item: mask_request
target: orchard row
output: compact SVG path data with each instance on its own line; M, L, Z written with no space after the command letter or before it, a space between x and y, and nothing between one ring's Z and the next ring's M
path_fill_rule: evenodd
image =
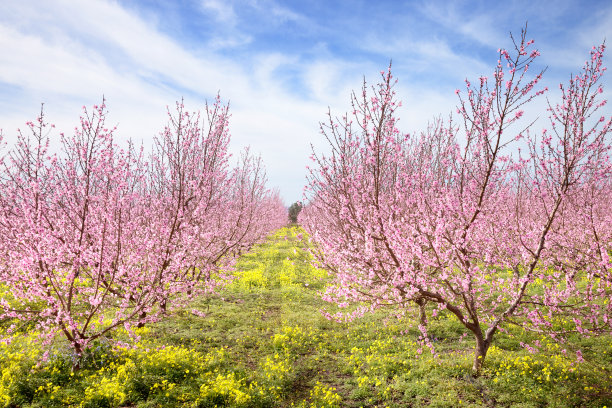
M594 47L580 74L560 86L561 99L547 101L548 128L538 132L523 115L549 90L540 85L544 72L530 73L539 53L523 29L520 38L512 38L514 50L501 49L492 78L482 77L459 94L458 121L438 119L420 135L404 135L397 130L395 83L390 69L382 74L382 83L352 95L352 112L320 126L330 145L329 154L314 153L300 222L312 237L314 257L335 277L323 296L346 311L327 316L331 319L346 320L388 305L404 311L419 310L422 339L428 346L427 316L450 312L475 339L474 374L479 375L496 333L516 324L562 341L567 334L599 335L612 333L612 206L611 119L600 114L607 101L601 99L604 46ZM31 325L51 339L59 331L69 340L78 356L95 339L109 334L114 328L140 326L160 318L170 306L180 306L195 295L205 295L225 283L239 254L267 233L287 222L287 212L278 196L266 188L262 162L245 151L237 167L229 166L228 108L218 99L201 114L189 114L180 102L150 153L132 146L119 150L105 124L105 104L85 112L73 137L62 136L63 153L49 154L49 127L42 114L4 157L0 178L0 280L3 292L0 302L0 318Z
M549 91L539 85L544 71L531 75L530 69L540 54L523 31L511 50L501 49L492 77L481 77L476 84L466 81L466 92L457 91L459 103L455 120L437 120L417 137L399 133L395 111L400 105L395 96L391 71L382 72L382 81L370 91L364 84L362 93L352 95L352 113L340 118L331 117L321 129L331 146L330 155L314 154L315 165L309 175L309 204L301 214L301 223L318 244L318 258L335 276L335 283L326 290L325 299L347 308L329 318L350 319L373 309L389 306L421 310L420 329L427 344L427 316L444 311L453 314L475 341L473 372L478 376L496 333L516 324L547 335L559 342L569 333L589 335L612 334L612 208L611 119L602 115L603 46L594 47L580 74L560 85L561 97L557 102L548 98L548 109L538 115L549 118L548 128L538 132L523 116L534 117L533 102Z
M266 176L260 159L245 150L236 166L229 165L228 108L217 99L201 113L189 113L180 102L165 128L155 140L152 152L131 145L121 150L114 141L114 129L106 128L106 105L95 106L91 112L85 111L73 136L61 135L62 153L49 153L51 125L46 122L42 112L35 122L28 122L28 132L19 133L16 146L3 157L0 179L0 319L16 319L8 334L23 325L40 332L50 341L59 331L70 342L77 356L93 341L120 326L129 329L158 319L169 307L178 306L194 296L213 291L226 280L225 274L240 253L273 230L286 224L287 214L279 195L265 187Z

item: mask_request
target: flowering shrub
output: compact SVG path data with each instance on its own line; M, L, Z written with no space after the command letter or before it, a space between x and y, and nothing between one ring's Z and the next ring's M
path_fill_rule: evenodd
M234 374L228 374L226 375L218 374L211 383L203 384L200 389L200 396L196 401L197 406L201 407L224 406L244 406L253 399L249 394L253 387L249 387L245 390L244 380L237 380Z
M304 404L304 407L313 408L325 407L334 408L340 407L342 399L335 391L337 390L333 387L329 387L324 385L317 381L313 388L309 393L309 401Z

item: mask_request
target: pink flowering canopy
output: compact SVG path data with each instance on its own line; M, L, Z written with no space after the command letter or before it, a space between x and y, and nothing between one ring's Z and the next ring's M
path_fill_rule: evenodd
M334 272L334 282L323 297L343 308L358 305L328 318L349 319L379 307L394 306L404 310L417 304L421 312L420 328L427 342L425 307L434 315L445 309L456 317L475 338L474 374L479 373L495 333L508 324L516 323L558 338L573 331L589 335L612 332L612 215L610 140L611 119L598 115L598 111L606 102L600 98L604 46L594 47L580 74L562 86L559 103L549 100L547 114L550 125L540 133L533 131L522 115L548 89L539 87L543 72L531 75L530 68L539 55L524 29L513 50L501 50L492 78L482 77L474 84L466 80L466 91L459 92L458 121L437 119L420 136L403 135L397 130L395 112L398 107L391 70L381 73L383 81L371 90L364 84L361 94L352 94L352 112L338 119L329 114L329 122L320 126L332 149L328 155L315 152L306 193L309 202L300 215L302 223L313 238L319 260Z
M72 136L61 135L62 153L49 154L52 126L47 123L42 112L35 122L28 122L28 132L19 132L17 144L0 160L0 280L3 286L0 301L0 317L34 324L49 340L59 331L70 341L78 356L95 339L120 326L127 328L160 319L170 301L181 307L193 294L205 294L227 281L233 260L240 252L284 224L287 213L277 193L266 188L262 161L246 151L235 168L230 165L228 107L218 99L206 106L203 114L186 112L182 103L177 103L175 114L169 113L169 123L156 140L154 149L149 156L130 142L124 150L114 143L114 130L106 125L107 110L104 103L84 112Z

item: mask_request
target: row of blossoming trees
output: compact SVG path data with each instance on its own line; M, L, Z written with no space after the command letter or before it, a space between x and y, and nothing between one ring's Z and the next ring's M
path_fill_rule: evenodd
M169 123L155 140L153 151L148 153L130 143L126 148L119 148L106 121L107 112L104 103L84 113L72 137L61 134L61 153L49 152L51 127L41 114L35 122L28 122L28 132L19 132L16 145L6 153L0 162L0 318L32 323L50 338L61 331L78 355L95 339L120 326L128 328L156 320L172 304L181 304L192 295L212 291L226 280L225 273L239 253L274 229L286 224L287 212L277 193L266 188L266 179L261 160L245 151L234 168L229 154L228 107L218 99L201 113L190 113L178 102L174 113L169 113Z
M329 114L329 122L321 127L332 149L328 155L315 154L307 191L309 202L300 219L317 244L318 257L335 275L335 283L324 296L341 307L361 304L329 318L351 318L368 310L390 305L422 311L419 327L427 340L427 317L445 310L455 316L475 338L474 374L479 373L495 333L514 323L561 339L573 331L587 335L612 332L612 211L611 120L597 113L606 103L600 97L604 45L593 49L581 73L560 86L561 97L558 103L548 100L549 128L535 133L521 116L546 89L537 90L543 71L529 77L529 69L539 54L522 32L512 51L501 50L492 78L481 77L475 85L466 80L466 93L459 92L458 122L437 120L418 137L403 135L397 130L395 112L399 105L395 98L391 71L382 73L382 82L370 92L364 83L363 92L352 96L352 113L337 119Z

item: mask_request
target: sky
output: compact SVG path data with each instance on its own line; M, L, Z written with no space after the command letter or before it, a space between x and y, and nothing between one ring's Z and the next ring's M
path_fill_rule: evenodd
M473 1L311 0L305 1L241 0L0 0L0 127L9 146L14 141L17 130L36 117L43 102L47 120L56 125L57 134L52 135L52 143L59 143L59 131L68 133L77 125L82 106L93 106L106 97L110 123L117 125L117 141L134 140L148 148L167 122L166 107L183 98L188 111L200 110L219 93L223 101L230 104L231 150L235 156L247 145L264 159L270 187L278 188L287 206L301 199L311 148L323 153L328 148L319 130L319 122L325 121L328 110L339 117L349 108L351 90L360 90L364 80L374 85L392 60L393 75L399 80L395 91L404 105L398 112L400 131L411 133L422 131L433 118L454 111L458 101L454 91L463 87L464 80L491 74L498 58L498 49L511 47L510 32L517 36L527 22L527 30L541 54L534 70L547 67L544 84L552 85L548 96L554 101L558 94L558 84L579 71L593 46L612 36L612 4L609 0L505 1ZM545 118L545 100L534 104L534 116ZM604 87L610 87L610 77L604 77ZM608 88L603 95L609 99L612 94ZM609 104L603 112L610 116Z

